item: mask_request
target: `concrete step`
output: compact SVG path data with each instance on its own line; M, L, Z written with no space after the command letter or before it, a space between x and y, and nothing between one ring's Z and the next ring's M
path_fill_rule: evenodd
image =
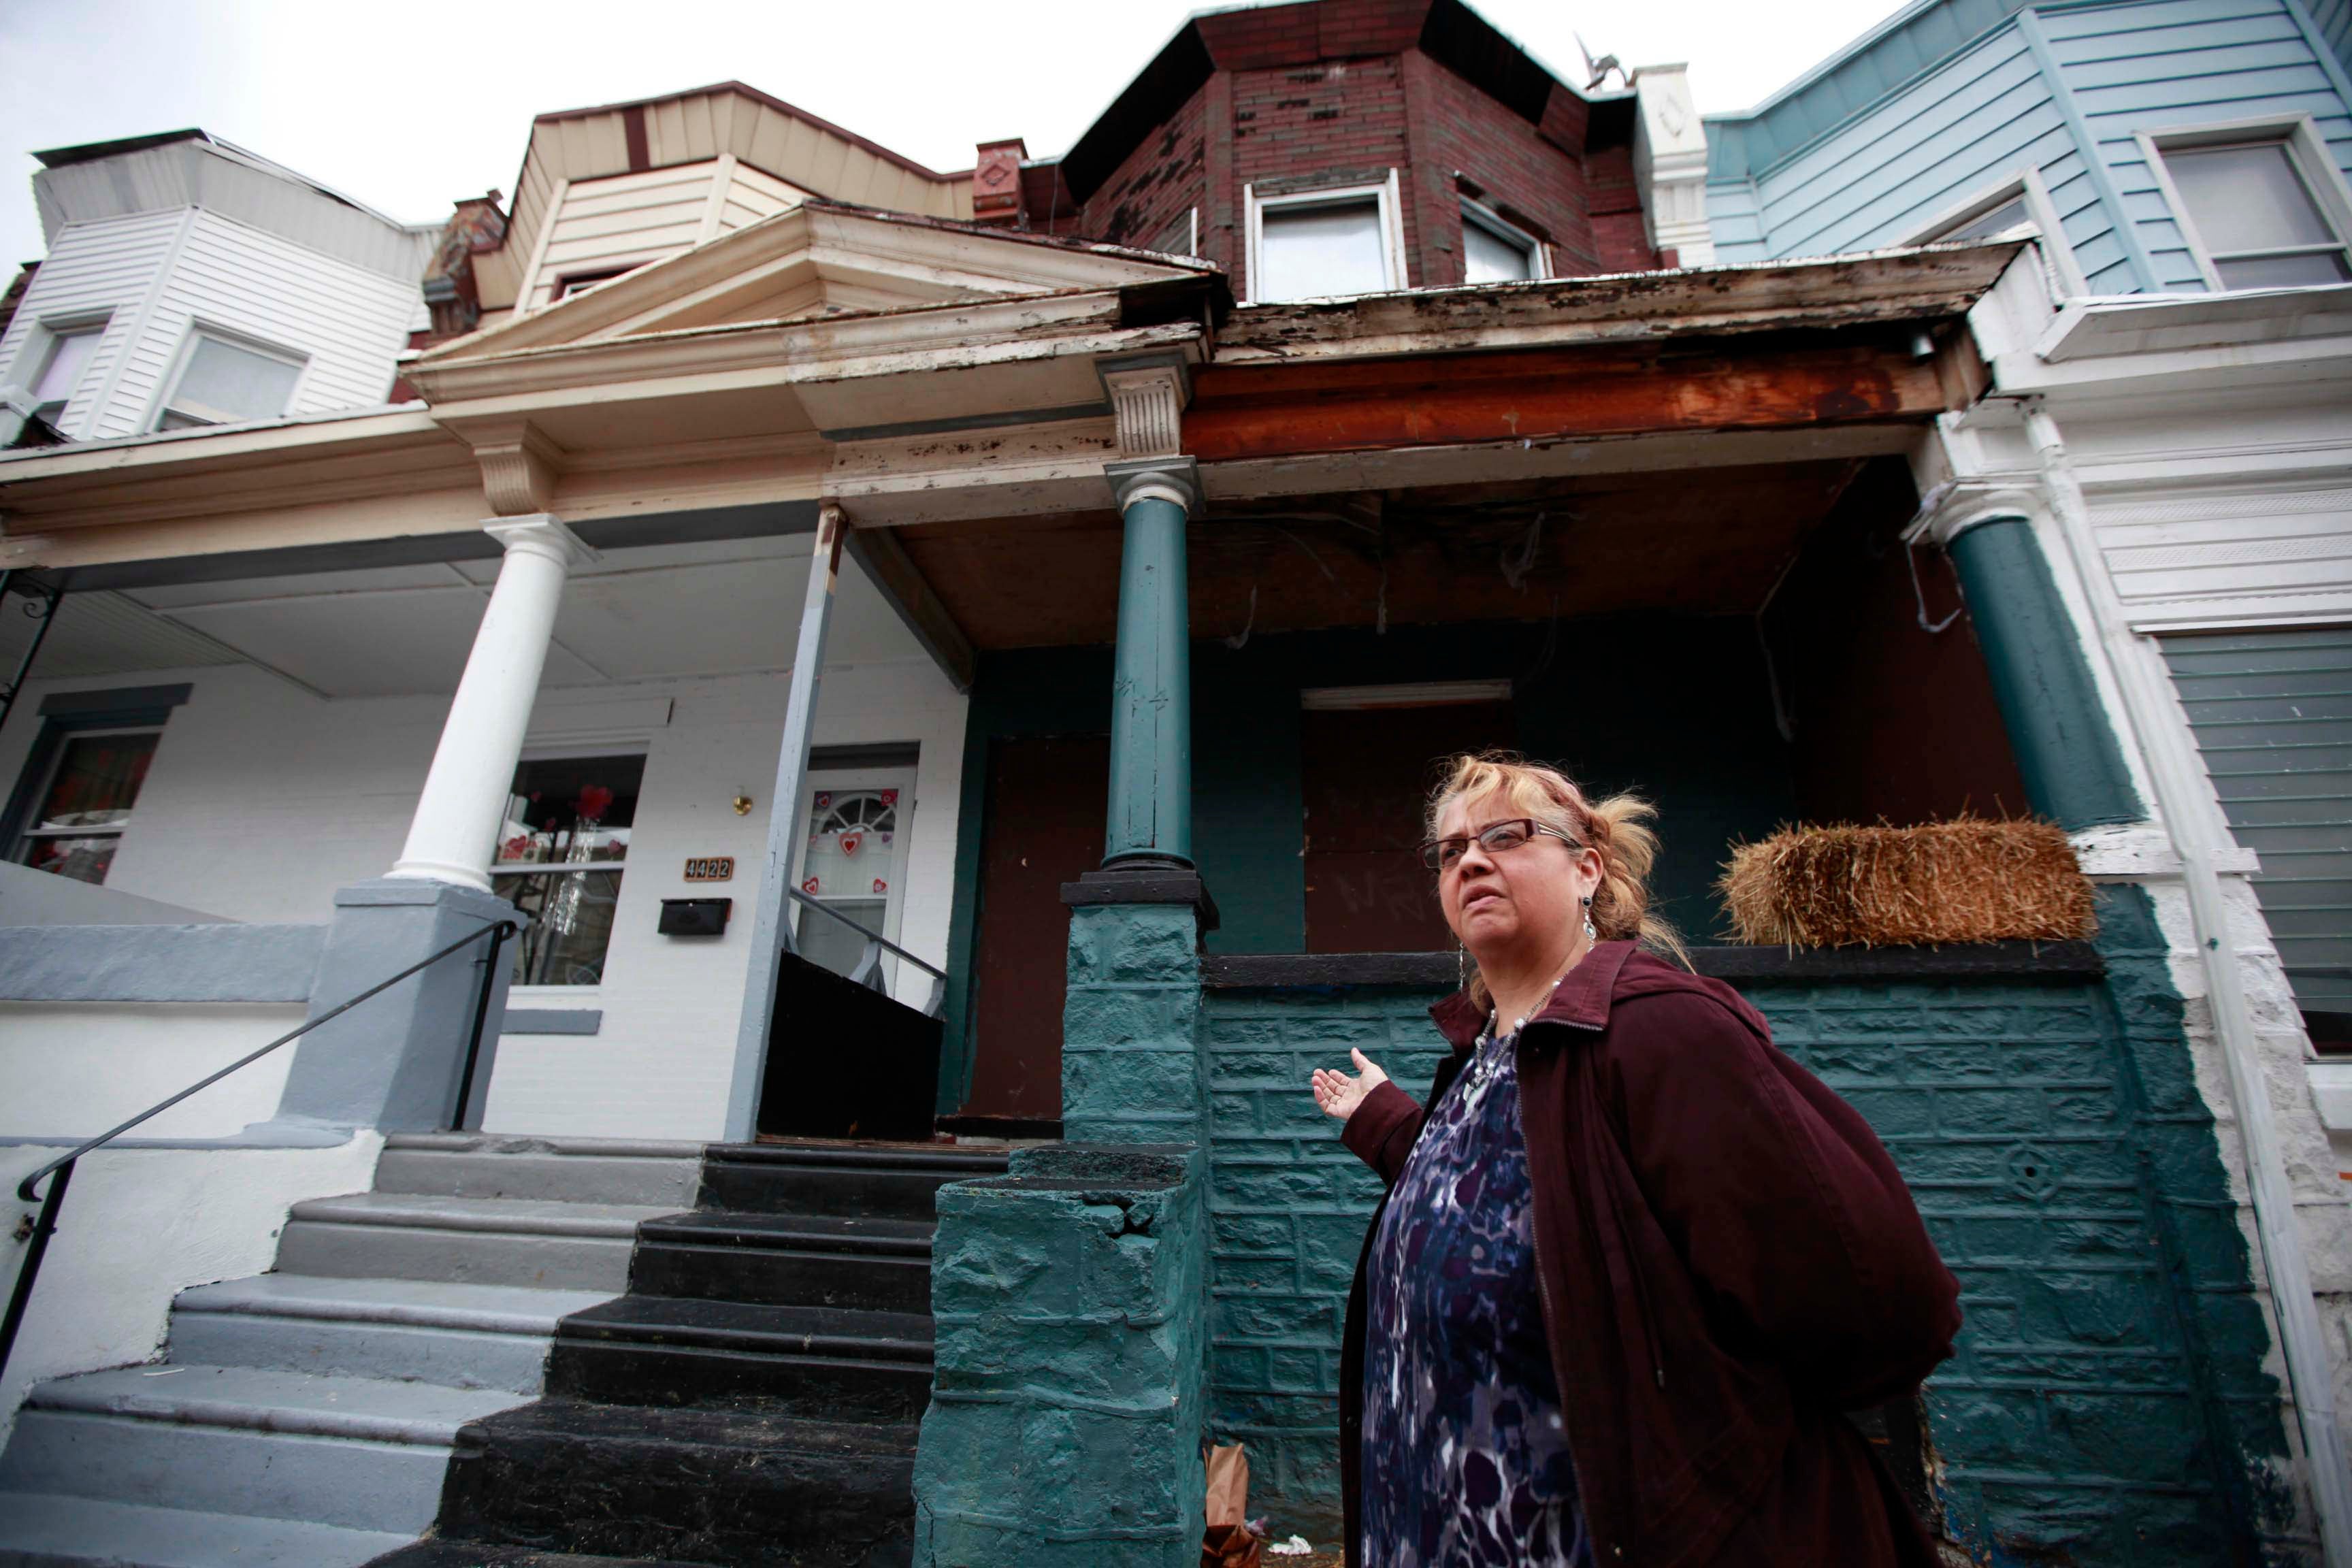
M904 1564L911 1556L914 1424L878 1426L807 1419L761 1408L655 1409L549 1399L467 1426L453 1459L440 1534L570 1552L746 1565Z
M328 1278L272 1274L196 1288L182 1293L174 1302L168 1354L176 1362L438 1384L459 1389L498 1389L529 1396L541 1390L548 1345L559 1318L610 1300L610 1293L398 1279Z
M74 1495L212 1513L244 1513L367 1531L421 1532L434 1518L449 1446L461 1425L518 1403L509 1390L457 1390L427 1384L313 1375L260 1368L168 1364L95 1373L39 1384L29 1394L0 1466L0 1491Z
M482 1198L371 1193L308 1201L296 1205L280 1241L278 1266L280 1272L339 1278L383 1278L562 1289L616 1291L625 1289L636 1224L673 1211L663 1205L587 1204L533 1199Z
M650 1220L640 1226L631 1279L632 1294L916 1312L929 1311L933 1225L927 1221L849 1216L698 1212Z
M354 1530L299 1521L205 1512L56 1494L0 1493L0 1568L355 1568L404 1544L410 1533Z
M928 1221L935 1218L937 1187L950 1182L1004 1173L1006 1153L947 1145L892 1143L771 1143L712 1145L706 1153L698 1209L756 1213L874 1216Z
M665 1207L673 1211L692 1207L699 1177L702 1144L454 1132L393 1134L377 1162L374 1191L461 1197L532 1199Z
M933 1327L929 1314L829 1309L632 1294L565 1320L550 1354L548 1385L551 1398L589 1399L614 1404L729 1405L756 1399L784 1414L891 1425L919 1420L930 1394Z

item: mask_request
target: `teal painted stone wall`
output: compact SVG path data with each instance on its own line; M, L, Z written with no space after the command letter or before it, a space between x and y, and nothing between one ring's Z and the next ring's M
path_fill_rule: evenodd
M1202 1449L1205 1402L1205 1162L1195 1148L1056 1146L1016 1152L1008 1175L942 1187L932 1269L936 1369L932 1402L922 1423L915 1475L917 1568L1194 1568L1205 1505Z
M2105 984L1750 984L1746 991L1771 1020L1778 1041L1860 1109L1888 1143L1963 1290L1967 1321L1956 1355L1929 1384L1926 1405L1949 1534L1994 1562L2158 1564L2304 1560L2291 1499L2274 1486L2271 1461L2285 1455L2276 1385L2261 1366L2267 1339L2210 1115L2198 1094L2162 944L2142 892L2126 889L2103 900ZM1329 1530L1338 1510L1337 1351L1346 1290L1378 1189L1310 1105L1306 1075L1360 1047L1416 1094L1428 1084L1438 1053L1424 992L1212 992L1204 1016L1211 1079L1212 1425L1218 1438L1249 1443L1255 1495L1279 1516Z
M1128 904L1075 908L1071 912L1062 1060L1065 1138L1073 1142L1199 1142L1204 1087L1198 1033L1201 1005L1197 917L1191 906Z

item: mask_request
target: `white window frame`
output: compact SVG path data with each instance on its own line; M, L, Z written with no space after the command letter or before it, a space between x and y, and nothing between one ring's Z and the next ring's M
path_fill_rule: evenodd
M517 765L536 762L629 756L650 757L650 739L638 736L604 742L577 742L560 744L525 745ZM625 889L629 859L627 853L617 860L569 864L557 862L501 864L497 860L498 846L493 844L487 873L493 880L501 876L555 876L586 871L624 873L621 885ZM583 1005L602 996L603 983L592 985L511 984L509 996L512 1002ZM617 892L614 926L604 961L607 970L621 931ZM634 850L636 825L632 823L630 849ZM639 803L641 808L645 799L641 779Z
M135 796L124 819L118 823L46 830L38 826L39 810L58 781L73 742L87 739L99 739L124 735L152 734L161 738L164 726L160 723L122 723L78 728L59 736L56 752L30 796L26 811L26 826L19 828L15 842L6 847L9 861L19 866L28 865L27 855L32 846L40 840L111 837L119 846L136 817L137 808Z
M2308 114L2263 116L2135 133L2135 139L2207 288L2213 292L2235 292L2221 279L2212 255L2171 177L2163 155L2167 151L2277 142L2283 149L2339 246L2352 251L2352 193Z
M194 428L220 428L234 425L259 423L289 416L300 401L312 363L310 356L200 319L192 320L177 351L164 394L158 397L144 427L151 433L162 433L165 417L173 413L180 384L192 363L199 342L208 337L228 347L278 361L297 368L297 376L288 392L286 407L277 415L198 424Z
M2063 299L2090 294L2090 287L2064 232L2062 220L2038 166L2030 165L1981 188L1916 228L1904 243L1912 246L1943 242L1936 237L2021 197L2029 219L2011 233L2031 231L2056 297Z
M1506 219L1493 208L1466 195L1459 198L1465 226L1474 224L1507 243L1524 247L1529 258L1531 282L1552 277L1550 248L1546 242ZM1466 268L1466 241L1463 251Z
M1378 292L1398 292L1411 288L1407 270L1399 171L1391 167L1384 181L1286 192L1271 195L1259 195L1254 184L1244 184L1246 231L1246 303L1261 302L1257 292L1262 273L1263 216L1266 210L1339 204L1370 197L1377 199L1382 239L1383 287Z
M100 339L92 347L92 357L82 376L87 383L104 346L103 337L112 313L101 310L38 319L20 349L15 366L29 370L31 374L11 378L29 401L36 395L39 382L46 376L65 338L89 335ZM79 383L70 391L66 404L58 410L59 420L69 411L73 399L83 390ZM48 421L57 427L58 419Z

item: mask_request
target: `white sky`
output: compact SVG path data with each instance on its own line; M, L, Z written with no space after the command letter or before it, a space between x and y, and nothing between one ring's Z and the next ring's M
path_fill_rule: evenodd
M412 0L0 0L0 265L37 258L44 248L29 190L31 151L197 126L317 179L404 222L439 222L455 198L512 186L532 115L738 79L940 170L970 167L976 141L1022 135L1034 156L1062 153L1195 8L1178 0L644 0L420 5ZM1632 65L1687 59L1702 110L1737 110L1762 99L1897 8L1896 0L1818 0L1795 7L1742 0L1471 0L1480 14L1567 78L1580 68L1577 40Z

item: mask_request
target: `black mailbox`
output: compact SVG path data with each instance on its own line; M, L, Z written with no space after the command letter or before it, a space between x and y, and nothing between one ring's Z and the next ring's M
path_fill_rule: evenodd
M663 899L657 928L658 934L686 937L714 937L724 935L732 905L730 898L710 899Z

